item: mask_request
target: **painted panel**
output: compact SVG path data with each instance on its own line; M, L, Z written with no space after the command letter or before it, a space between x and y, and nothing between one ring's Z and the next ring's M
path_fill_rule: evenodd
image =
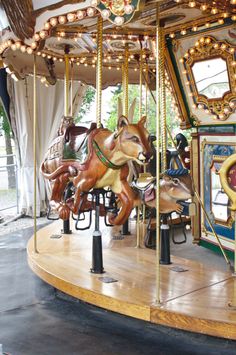
M229 156L235 153L236 149L236 143L235 136L200 136L200 156L201 164L200 162L201 176L201 195L205 208L209 215L210 219L217 234L220 238L224 246L230 249L233 249L234 232L235 228L229 207L230 206L230 202L227 196L224 192L221 186L218 172L224 160ZM201 215L202 225L201 238L207 240L211 243L216 243L210 226L202 211Z

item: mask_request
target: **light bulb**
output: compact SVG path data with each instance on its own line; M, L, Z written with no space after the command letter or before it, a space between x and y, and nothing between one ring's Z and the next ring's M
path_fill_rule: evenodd
M109 11L111 10L105 9L103 10L102 10L101 14L104 20L107 20L110 16L111 12Z
M124 17L118 16L116 16L114 21L117 26L119 26L123 25L124 21Z
M133 13L134 9L133 5L129 4L128 4L124 6L124 10L125 14L129 15Z

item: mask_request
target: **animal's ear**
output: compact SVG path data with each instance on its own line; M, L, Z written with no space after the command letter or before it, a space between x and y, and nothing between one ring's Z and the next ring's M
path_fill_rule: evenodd
M141 125L145 126L146 122L146 118L147 120L146 116L144 116L139 120L138 124Z
M129 109L129 113L128 116L131 123L133 122L135 108L136 102L136 98L135 98L132 103Z
M122 116L119 117L117 127L118 129L123 127L129 124L129 122L127 118L126 117L122 115Z
M122 116L123 110L123 103L121 98L119 96L118 99L118 117Z
M171 177L165 174L164 174L162 178L166 181L168 181L172 180Z

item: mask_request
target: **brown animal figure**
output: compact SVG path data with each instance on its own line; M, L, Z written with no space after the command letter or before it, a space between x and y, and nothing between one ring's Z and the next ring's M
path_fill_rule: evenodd
M110 217L110 223L117 225L123 224L129 216L133 207L135 195L127 180L129 170L127 162L133 160L142 165L146 163L150 160L152 154L150 144L148 131L144 128L146 118L142 117L140 121L136 124L129 124L128 119L122 115L118 121L117 132L112 132L107 129L99 128L92 129L79 134L79 127L68 127L64 135L57 137L51 146L47 155L41 166L41 171L44 177L50 180L53 183L51 200L59 211L59 217L65 220L69 219L70 211L77 214L81 199L81 192L87 192L93 188L97 188L110 187L117 196L120 202L120 209L118 215ZM63 201L63 196L66 186L71 180L76 190L74 198ZM63 146L57 154L52 155L52 148L62 136L63 140ZM84 149L87 152L85 160L83 155ZM73 135L74 129L77 129L77 135ZM66 151L66 159L62 154Z
M174 211L181 213L184 208L177 202L187 200L191 198L192 192L191 188L188 187L184 180L185 177L187 183L190 178L190 175L181 176L182 180L178 178L172 178L167 175L163 175L160 181L160 213L164 214L173 212ZM136 199L137 206L143 203L147 206L151 208L156 208L156 179L149 174L142 174L146 176L140 186L139 178L134 185L136 189L143 192L142 196L142 200L137 198Z

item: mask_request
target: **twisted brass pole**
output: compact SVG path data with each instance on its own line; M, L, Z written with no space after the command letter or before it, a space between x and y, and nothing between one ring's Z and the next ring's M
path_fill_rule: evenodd
M146 64L145 80L145 115L147 118L147 127L149 126L148 123L148 64Z
M166 152L167 148L166 123L166 98L165 77L165 39L164 28L160 26L160 73L159 71L160 79L160 99L161 125L161 144L162 160L162 164L161 169L163 173L167 168Z
M65 54L65 66L64 83L64 115L67 116L69 115L69 65L70 67L69 59L69 55L67 54Z
M74 71L73 62L71 62L71 85L70 100L71 98L70 102L71 100L70 105L70 115L72 118L73 114L73 87L74 75Z
M36 56L34 53L33 79L33 146L34 166L34 252L38 254L37 241L37 222L36 218L37 198L37 189L36 191L37 185L37 166L36 145L36 141L37 121L37 96L36 79L37 81L36 75L37 65L36 60Z
M143 71L143 56L142 58L143 53L141 49L140 53L140 57L139 72L139 84L140 88L139 99L140 100L139 103L139 120L142 116L142 90L143 92L142 88L143 80L142 81Z
M157 183L160 179L160 148L159 144L160 138L160 100L159 102L160 96L160 83L159 79L160 65L159 57L160 53L160 32L159 13L160 15L159 3L157 3L156 12L156 139L157 144L156 147L156 173ZM156 245L156 300L157 304L161 304L160 295L160 272L161 274L160 265L160 217L159 219L160 211L159 201L160 191L160 187L158 182L156 185Z
M127 118L128 116L128 109L129 105L128 92L128 59L129 57L128 46L126 43L125 48L124 60L123 69L123 78L122 82L123 86L123 113Z
M101 116L102 96L102 53L103 27L103 21L101 16L99 16L97 22L97 57L96 78L96 116L97 128L101 127Z

